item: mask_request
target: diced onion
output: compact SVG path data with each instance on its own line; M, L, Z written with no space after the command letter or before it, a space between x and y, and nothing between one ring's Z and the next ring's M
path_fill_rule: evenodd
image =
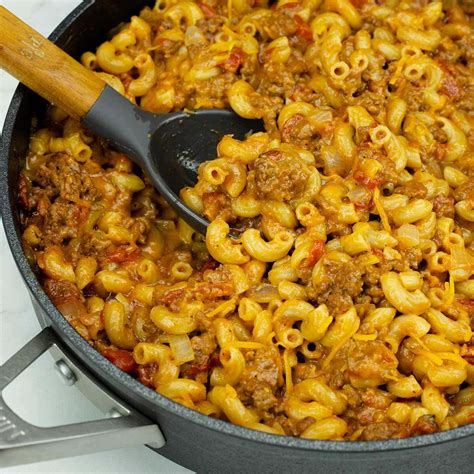
M180 364L194 360L195 357L193 349L188 335L169 335L168 338L173 357L176 362Z
M258 287L253 287L248 290L247 295L250 298L259 303L268 303L272 301L280 298L279 292L277 287L273 285L263 283L257 286Z
M324 174L328 176L336 174L344 175L346 168L346 163L344 158L340 152L334 147L326 147L322 150L321 154L324 164Z
M184 42L186 47L193 46L206 45L207 41L203 33L195 26L191 26L189 27L188 27L185 34L185 38Z
M347 197L353 202L365 203L370 201L371 197L370 191L365 187L363 186L357 186L352 190L347 193Z
M396 232L396 236L398 240L403 246L408 247L413 247L419 245L420 241L420 237L418 228L414 225L410 224L404 224L398 228Z

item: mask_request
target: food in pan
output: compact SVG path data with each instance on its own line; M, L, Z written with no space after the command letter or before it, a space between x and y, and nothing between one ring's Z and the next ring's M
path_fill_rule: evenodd
M368 440L406 437L449 429L474 422L474 345L471 338L474 312L474 43L472 6L456 2L335 0L281 1L270 5L264 0L205 0L201 2L158 0L154 8L146 8L95 50L82 54L82 63L136 105L153 112L229 107L245 118L262 118L266 132L251 134L244 140L223 136L214 160L200 166L196 187L181 190L182 201L211 221L206 236L199 235L177 216L126 156L115 151L57 108L51 106L45 123L34 132L19 186L24 245L29 259L37 264L45 290L66 319L106 358L157 392L202 413L257 430L318 440Z

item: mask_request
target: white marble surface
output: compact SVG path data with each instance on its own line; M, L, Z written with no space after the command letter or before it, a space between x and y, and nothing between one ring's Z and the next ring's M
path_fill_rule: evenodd
M65 386L59 379L48 356L43 356L13 384L7 388L6 400L16 411L28 421L41 426L50 426L101 418L101 414L76 388ZM35 316L28 294L10 253L3 229L1 225L0 239L0 364L4 362L39 331L39 325ZM123 449L59 460L32 464L0 470L3 473L63 472L67 473L100 472L174 473L185 473L189 471L152 452L142 445L135 448ZM0 0L0 4L8 8L25 21L46 35L75 7L82 2L75 0ZM16 81L0 70L0 128L2 127L8 106L16 86Z

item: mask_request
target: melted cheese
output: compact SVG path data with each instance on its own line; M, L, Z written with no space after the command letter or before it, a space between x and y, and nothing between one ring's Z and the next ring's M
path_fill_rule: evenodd
M388 219L388 217L380 201L380 192L379 188L375 188L373 196L373 200L380 217L382 224L384 228L387 232L391 232L391 228Z
M445 305L448 307L453 303L455 294L455 286L453 277L451 273L449 273L449 284L447 281L445 284Z
M347 334L337 343L333 346L330 353L326 358L323 363L322 368L325 369L327 368L334 357L337 353L345 344L348 341L354 336L357 331L359 327L360 323L358 320L354 325L351 331Z
M362 334L356 333L358 334L354 334L353 338L354 340L363 341L371 341L376 340L377 336L377 334L376 333L370 334Z
M206 314L207 317L211 318L219 314L219 313L223 313L223 317L226 313L227 314L235 309L236 300L235 299L231 299L227 301L226 301L219 305L215 308L207 313Z
M289 358L289 350L285 349L283 356L285 374L286 386L286 392L288 393L292 390L293 386L292 375L292 369Z

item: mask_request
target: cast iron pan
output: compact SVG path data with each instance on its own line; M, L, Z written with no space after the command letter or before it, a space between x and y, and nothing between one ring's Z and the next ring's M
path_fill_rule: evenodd
M50 344L60 347L79 369L90 374L115 397L120 397L124 412L132 415L122 418L133 422L113 425L113 420L98 434L98 424L75 428L87 442L68 444L64 439L62 456L68 450L80 454L85 452L89 435L88 446L102 442L101 448L149 442L159 447L163 442L155 425L164 435L164 445L156 449L159 453L184 466L199 472L348 472L391 472L469 473L474 465L474 424L447 431L407 439L365 442L310 441L291 437L276 436L243 428L199 414L161 396L118 369L99 354L70 326L45 294L27 261L21 246L19 219L16 203L19 172L26 154L33 116L41 118L45 108L45 103L21 85L12 100L3 131L0 168L0 189L2 217L11 251L30 292L37 316L43 327L50 326L15 359L8 361L0 370L0 390L20 371L30 363L27 356L34 358ZM50 38L76 58L83 51L96 47L113 27L128 19L143 7L155 3L147 0L86 0L60 24ZM19 434L21 423L8 410L0 397L0 417L7 413L7 424L11 429L0 433L0 464L10 464L60 456L60 452L51 445L26 449L18 445L18 441L35 435L34 427L24 426L24 434ZM64 438L72 432L65 429ZM56 436L60 438L62 433L57 431Z

